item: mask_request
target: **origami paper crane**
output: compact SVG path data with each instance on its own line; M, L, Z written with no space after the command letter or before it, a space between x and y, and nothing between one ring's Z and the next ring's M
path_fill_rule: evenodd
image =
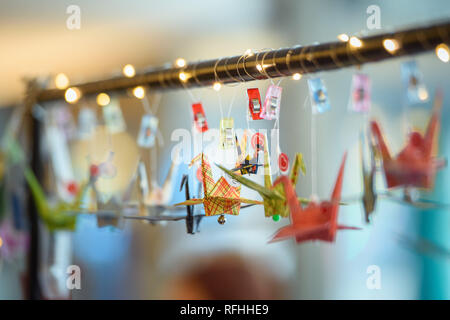
M433 144L438 134L440 115L440 111L442 103L442 92L438 91L436 96L432 115L425 134L423 137L419 132L414 131L409 134L409 140L405 148L398 154L396 158L392 158L386 143L385 144L379 124L375 121L371 121L371 130L375 139L383 160L384 173L388 189L401 186L408 187L415 187L429 189L433 188L435 176L437 171L445 166L445 159L436 159L433 155Z
M240 185L236 187L230 185L228 181L223 176L215 183L212 175L212 171L209 163L205 155L202 152L191 161L190 166L191 166L197 161L201 160L202 175L202 179L204 194L204 198L200 199L191 199L174 205L176 206L187 205L195 205L203 203L206 217L207 216L229 214L234 215L238 215L241 207L241 203L254 204L262 204L262 202L243 198L240 198L240 193L241 187Z
M272 217L277 221L281 215L281 217L289 217L289 209L286 205L286 198L285 191L282 185L278 185L272 184L272 181L268 148L264 146L264 187L251 180L236 174L230 170L218 165L219 168L243 185L258 192L262 197L264 201L264 209L266 217ZM299 170L301 170L304 175L307 170L303 161L303 157L301 153L297 153L294 162L289 178L294 187L297 183ZM301 202L305 203L309 202L309 199L299 198ZM264 145L267 146L267 140Z
M375 211L375 207L377 199L377 194L375 188L375 175L376 171L375 158L375 148L374 144L370 141L371 151L371 165L367 164L366 158L363 150L364 136L365 135L361 134L360 145L360 155L362 171L363 179L363 195L362 200L365 216L366 223L370 223L370 215Z
M202 214L194 214L194 205L187 205L186 208L187 215L169 215L147 216L124 216L124 218L129 219L133 219L140 220L152 223L160 222L165 221L176 221L185 220L187 233L190 234L194 234L199 231L199 225L202 219L206 215ZM188 179L188 175L183 175L180 190L185 187L186 200L190 200L190 195Z
M238 155L235 168L231 171L240 173L241 175L248 174L257 174L258 170L258 167L263 165L258 163L258 150L256 150L254 155L251 159L249 153L246 157L247 149L247 133L245 131L240 145L237 136L235 136Z
M276 232L270 242L278 241L293 237L297 243L314 240L318 240L330 242L334 242L337 230L354 229L360 228L340 225L337 222L343 179L344 168L346 159L346 153L342 161L337 179L329 201L324 201L317 203L312 200L305 209L302 208L298 199L293 185L290 179L286 176L281 176L275 181L274 185L283 185L285 189L287 203L290 210L291 224L281 228Z
M7 261L11 261L20 254L25 252L28 246L29 240L27 234L21 231L14 229L13 223L9 220L4 220L0 226L0 259L4 259Z
M84 189L82 187L76 195L74 201L70 203L63 201L58 202L57 204L53 206L49 203L41 186L33 172L30 168L26 168L24 174L27 182L29 186L38 211L42 219L50 231L59 230L74 230L76 223L76 216L70 212L77 212L80 207Z

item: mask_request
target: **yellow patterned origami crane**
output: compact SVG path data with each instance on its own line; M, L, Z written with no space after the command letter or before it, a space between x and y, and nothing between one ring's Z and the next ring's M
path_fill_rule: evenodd
M284 189L281 184L273 185L272 181L267 140L265 136L264 153L264 187L255 182L242 176L236 174L230 170L218 165L219 168L227 173L231 177L247 187L256 191L263 197L264 202L265 216L268 217L272 217L276 222L280 217L289 217L289 209L286 203L286 198ZM299 170L301 170L304 175L306 171L305 165L303 161L303 157L301 153L297 153L289 177L294 187L297 183ZM308 203L310 200L303 198L299 198L299 201L303 203Z
M241 203L252 204L263 204L263 202L259 201L242 198L240 198L240 194L241 186L233 187L223 176L214 184L211 167L205 155L201 153L192 160L189 166L190 167L197 161L201 160L202 179L204 194L204 198L200 199L192 199L176 204L176 206L187 205L195 205L203 203L206 216L219 215L225 214L238 215L241 207Z

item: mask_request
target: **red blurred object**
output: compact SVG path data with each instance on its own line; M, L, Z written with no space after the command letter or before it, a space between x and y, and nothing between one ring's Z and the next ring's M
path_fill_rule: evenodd
M249 110L251 114L253 120L262 120L262 107L259 89L257 88L251 88L247 89L249 105Z
M98 166L93 164L93 165L90 166L90 176L93 178L99 177L98 176L100 172L99 168Z
M330 242L334 242L337 230L350 229L359 229L359 228L340 225L337 224L339 206L342 188L344 168L347 154L345 154L341 164L335 186L329 201L324 201L317 203L313 201L304 209L300 205L293 185L288 176L281 176L275 181L274 186L281 182L284 186L288 205L290 209L291 224L281 228L276 232L270 242L278 241L293 237L297 243L314 240L318 240Z
M252 136L251 140L252 148L257 152L263 149L264 148L265 138L264 134L260 133L256 133Z
M196 104L192 104L192 111L193 113L195 126L199 132L204 132L208 130L208 127L204 110L201 103L194 103Z
M73 182L69 182L66 187L67 187L67 191L72 195L75 195L78 191L78 187L77 183L76 183L72 181Z
M404 149L398 154L396 158L392 158L386 143L383 137L379 124L375 121L371 121L371 130L376 142L378 149L381 154L383 161L384 173L388 189L400 186L424 188L429 189L433 188L436 172L440 169L445 166L445 159L438 159L433 156L433 144L438 135L440 116L440 109L442 102L442 92L438 91L436 98L433 113L424 136L418 132L414 131L409 134L409 139Z
M283 174L288 172L289 168L289 160L288 156L284 153L280 153L278 160L279 169Z

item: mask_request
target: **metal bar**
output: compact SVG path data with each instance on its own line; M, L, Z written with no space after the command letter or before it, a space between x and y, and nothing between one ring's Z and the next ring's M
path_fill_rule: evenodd
M336 69L403 56L416 54L432 50L440 43L449 43L450 27L450 20L428 26L412 28L407 30L361 38L362 46L358 48L351 46L350 42L334 42L308 46L301 46L265 51L249 55L242 55L190 63L184 68L169 67L157 68L138 74L132 78L120 77L74 85L81 91L83 95L87 96L101 92L120 92L141 85L157 90L186 88L210 86L216 81L224 83L242 82L289 76L298 73L304 74ZM38 93L37 98L39 102L63 99L65 90L53 89L47 89ZM383 45L383 40L388 38L395 39L401 47L394 53L388 52ZM184 72L187 77L186 81L181 81L179 77L180 72Z

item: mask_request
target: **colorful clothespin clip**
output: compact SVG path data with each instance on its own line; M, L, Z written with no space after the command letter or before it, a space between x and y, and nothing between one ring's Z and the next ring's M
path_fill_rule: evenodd
M274 85L270 85L266 93L266 95L263 107L262 117L267 120L271 120L276 119L278 118L281 99L282 89L281 87Z
M250 88L248 89L247 89L249 105L249 111L251 115L252 120L261 120L263 119L262 114L262 107L260 95L259 90L258 88Z
M368 75L358 73L353 75L352 82L351 97L349 105L349 110L356 112L369 112L371 105L371 94L370 79Z
M199 132L204 132L208 130L208 126L205 113L201 103L194 103L196 104L192 104L192 109L194 120L194 124L195 126Z
M323 113L329 110L330 106L327 90L323 81L321 78L314 78L308 80L308 84L313 112L314 113Z

